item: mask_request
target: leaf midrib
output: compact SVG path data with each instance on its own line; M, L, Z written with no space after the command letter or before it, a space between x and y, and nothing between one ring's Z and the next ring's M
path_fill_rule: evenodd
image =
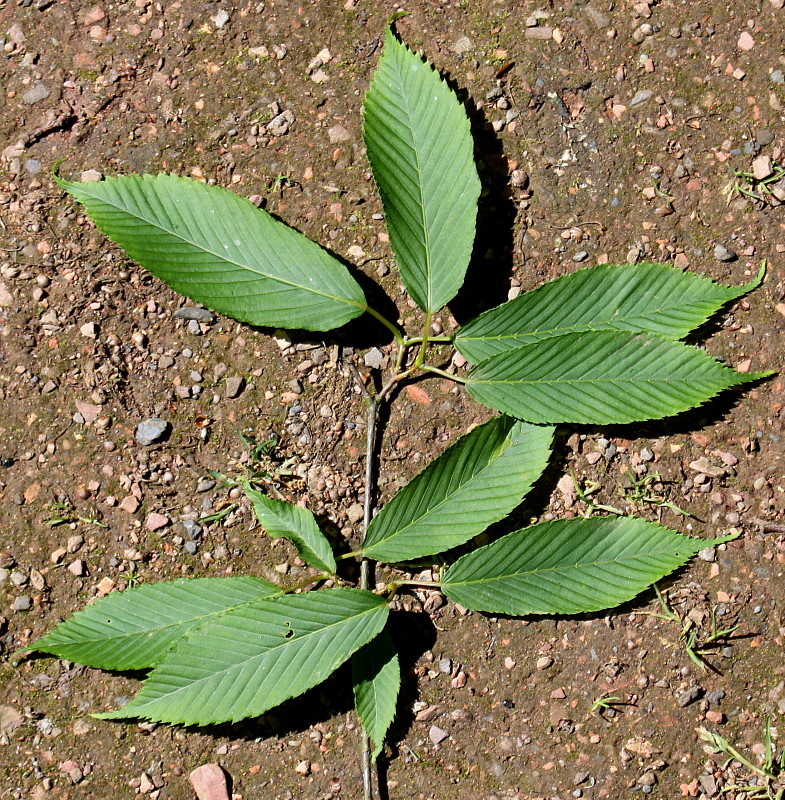
M580 569L584 568L614 564L620 564L645 557L666 555L677 558L695 553L691 550L683 552L670 549L661 551L657 550L635 555L631 555L625 558L617 557L605 560L598 560L570 565L558 565L550 567L511 573L481 579L453 582L449 581L449 572L443 586L464 586L487 583L525 576L543 574L560 570Z
M278 277L269 274L248 264L241 263L200 245L179 233L172 231L161 225L159 221L152 222L141 214L130 211L126 208L108 200L85 191L80 186L78 191L94 200L102 203L162 231L202 252L210 255L220 261L238 268L247 270L268 279L289 287L308 292L324 298L336 301L359 308L367 309L367 304L356 302L340 296L331 295L325 292ZM283 223L272 218L273 222ZM318 243L312 242L318 247Z
M543 334L555 334L559 336L559 332L569 333L589 331L602 332L606 331L615 332L615 328L598 327L598 325L607 324L613 321L626 322L633 319L646 317L660 313L667 308L677 308L677 305L665 305L648 310L644 313L632 314L619 317L609 317L596 323L588 324L584 326L577 324L570 326L542 329L538 329L530 331L520 331L508 334L501 334L497 336L469 336L461 337L459 333L456 337L456 342L463 341L501 341L507 339L516 339ZM704 301L694 301L680 306L688 308L692 306L701 305ZM641 329L641 332L658 333L647 329ZM730 297L727 302L734 298ZM689 331L684 334L686 336Z
M482 473L488 469L515 445L509 439L509 432L505 438L507 445L496 457L491 460L487 461L479 472L474 472L465 482L460 484L453 492L447 495L435 505L429 508L407 524L385 537L374 542L366 548L362 548L363 553L371 552L377 546L390 541L405 533L408 529L415 525L420 523L424 518L438 511L445 503L449 503L453 497L480 477Z
M324 633L335 627L346 623L383 608L383 603L315 630L299 636L296 635L290 639L283 639L280 643L242 661L237 662L224 669L218 670L200 678L190 680L184 685L148 700L144 703L140 703L139 708L164 700L169 700L180 692L187 691L194 687L236 670L241 670L250 663L277 651L280 647L284 647L305 641L308 637ZM156 669L169 665L165 662L162 662ZM155 669L148 679L155 679ZM177 651L169 651L173 654Z
M406 91L401 78L403 71L401 62L396 58L397 71L396 76L398 91L404 102L401 109L406 116L406 126L411 133L412 147L416 171L418 179L417 184L422 215L423 243L425 254L426 285L427 305L426 311L432 311L432 297L433 293L432 278L432 265L428 219L423 189L423 183L420 156L420 149L416 140L416 131L411 123L412 115L410 110L409 97ZM405 48L407 46L401 43L401 47Z
M96 638L84 638L77 641L64 642L60 644L72 646L116 642L138 636L147 636L160 633L168 629L187 624L196 620L201 621L207 620L225 613L234 611L246 605L265 599L272 599L286 593L282 588L279 592L267 595L262 598L257 597L223 609L177 621L156 627L144 628L116 636Z

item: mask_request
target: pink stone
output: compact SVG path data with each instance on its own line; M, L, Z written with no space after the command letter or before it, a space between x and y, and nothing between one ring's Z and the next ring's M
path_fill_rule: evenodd
M139 507L140 503L138 499L132 495L128 495L118 506L129 513L135 513Z
M189 777L197 796L198 800L230 800L228 792L226 773L218 764L210 763L201 766L191 772Z
M751 50L755 46L755 41L748 31L743 31L739 37L737 45L740 50L747 51Z
M146 527L148 531L155 531L170 525L170 520L167 516L153 512L148 517L146 523Z

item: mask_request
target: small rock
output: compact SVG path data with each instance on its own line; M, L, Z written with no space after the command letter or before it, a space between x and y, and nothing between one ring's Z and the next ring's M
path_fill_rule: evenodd
M364 509L362 505L358 503L353 503L347 511L347 515L348 519L351 524L355 524L363 518L364 514Z
M692 686L681 694L676 696L677 704L679 707L683 708L698 700L703 694L702 688L698 686Z
M702 457L689 464L690 469L713 478L718 478L723 476L727 473L724 468L711 464L706 457Z
M295 120L295 116L293 112L287 109L275 117L267 124L266 128L269 133L274 136L282 136L286 134Z
M584 250L576 252L573 256L572 260L577 263L580 263L584 261L589 257L589 253Z
M653 91L645 89L643 89L636 92L634 96L629 100L629 106L632 107L639 105L649 100L653 95Z
M22 96L22 103L26 105L33 105L46 99L50 96L51 92L47 87L42 84L36 84L36 85L27 90Z
M78 559L69 564L67 568L70 573L76 577L81 577L85 575L86 571L85 565L83 560Z
M239 376L228 377L225 384L225 397L228 399L233 399L238 397L242 392L245 387L245 378Z
M716 551L714 547L709 547L701 549L698 553L698 558L706 562L713 563L716 559Z
M148 794L155 789L155 785L151 779L146 773L142 773L140 780L138 789L141 794Z
M215 321L215 316L207 309L199 307L186 307L175 310L174 317L190 321L194 320L201 323L210 324Z
M764 155L753 160L752 165L752 170L754 178L759 181L765 180L773 174L772 161L770 156Z
M537 670L542 671L547 669L552 666L554 662L552 658L548 656L543 656L537 659L535 666Z
M129 513L133 514L138 510L140 503L139 499L133 495L129 495L120 503L118 507L123 510Z
M98 418L102 411L102 407L96 404L87 403L76 399L75 405L79 414L81 414L84 423L90 425Z
M228 790L226 773L218 764L211 763L200 766L189 774L189 779L199 800L230 800Z
M197 482L196 491L199 493L201 493L209 491L215 487L216 481L212 479L202 479Z
M591 4L587 4L582 10L591 20L598 29L602 29L608 27L610 23L610 18L605 14L594 8Z
M14 599L12 605L12 609L17 612L23 612L28 611L32 608L33 604L32 598L28 596L22 595Z
M738 48L743 51L748 51L752 49L755 45L755 41L749 32L743 31L739 37L737 44Z
M307 776L311 771L310 763L306 760L300 760L295 767L295 772L300 775Z
M449 733L437 726L434 725L429 728L429 738L435 746L439 744L449 737Z
M146 523L146 529L151 532L162 529L170 524L170 520L167 516L154 512L148 515Z
M135 436L137 442L143 445L148 446L163 441L168 435L171 428L170 424L161 418L153 417L142 422L138 425Z
M371 348L364 356L364 364L369 367L374 368L378 368L384 363L384 354L377 348Z
M90 169L81 172L80 177L80 182L84 183L100 181L103 177L103 174L99 171L94 169Z
M210 17L211 20L216 27L217 28L223 28L230 19L229 13L224 9L220 9Z
M328 128L328 138L330 143L334 144L342 142L349 141L353 138L351 133L348 129L341 125L336 125Z
M464 54L470 51L473 46L472 41L466 36L461 36L449 49L456 54Z
M84 337L93 339L97 338L99 332L99 328L97 324L91 322L83 324L80 328L80 334Z
M549 26L540 26L527 28L526 29L524 34L526 39L545 40L549 40L553 38L553 28Z
M14 298L13 296L5 284L0 282L0 307L8 307L12 306L14 302Z
M0 732L7 735L12 733L24 724L24 717L17 709L12 706L6 705L0 705Z
M731 262L737 259L737 254L732 250L721 244L716 244L713 253L715 259L721 262Z

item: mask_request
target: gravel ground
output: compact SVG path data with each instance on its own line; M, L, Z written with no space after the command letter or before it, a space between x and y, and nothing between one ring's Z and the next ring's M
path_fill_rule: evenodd
M345 673L258 721L202 731L98 721L89 714L114 707L134 692L138 676L102 673L50 658L16 658L12 655L91 599L139 582L185 575L249 574L294 582L304 569L287 544L259 537L245 498L210 475L255 469L285 496L305 503L354 543L363 502L364 410L349 364L364 372L390 367L390 343L379 329L357 323L325 339L243 328L177 297L110 246L52 181L51 169L81 180L137 171L174 171L234 189L310 235L378 283L410 331L422 324L399 284L362 144L360 109L393 4L134 2L87 6L62 0L0 1L3 103L0 107L0 709L0 796L14 798L194 797L188 773L204 763L222 764L237 798L361 798L357 728ZM785 709L785 668L782 663L785 547L782 378L776 377L664 424L565 433L559 454L520 520L577 515L607 504L707 538L739 531L739 539L707 550L660 588L611 613L578 618L513 620L466 612L427 590L402 597L394 618L408 680L380 770L386 797L446 799L460 796L485 800L654 797L741 798L750 794L730 787L763 781L747 764L707 750L698 727L722 736L756 767L764 756L767 718L775 744ZM562 5L504 0L429 3L414 0L399 32L450 76L471 113L484 192L475 254L465 291L436 322L446 332L475 313L558 275L595 263L659 260L736 285L747 281L767 262L763 286L731 306L697 340L741 372L781 368L785 319L784 2L566 2ZM384 501L444 447L487 415L462 390L437 377L400 392L385 420L380 484Z

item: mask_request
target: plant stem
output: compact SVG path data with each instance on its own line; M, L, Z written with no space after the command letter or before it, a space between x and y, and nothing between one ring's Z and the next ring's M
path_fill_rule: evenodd
M375 445L376 433L377 410L379 398L369 394L367 404L366 434L365 489L363 524L363 540L364 540L370 524L373 507L373 457ZM364 800L373 800L371 753L370 739L367 733L363 728L362 735L362 765ZM360 568L360 589L370 590L372 579L372 565L369 559L362 558Z
M403 348L404 344L404 337L398 326L390 321L370 306L365 307L366 312L372 316L392 333L398 346Z
M429 340L432 315L430 311L425 313L425 318L423 328L423 334L421 338L419 350L414 362L413 369L419 369L423 363Z
M419 367L424 371L430 372L441 376L452 381L463 384L467 382L465 378L455 375L433 366L425 364L423 364Z

